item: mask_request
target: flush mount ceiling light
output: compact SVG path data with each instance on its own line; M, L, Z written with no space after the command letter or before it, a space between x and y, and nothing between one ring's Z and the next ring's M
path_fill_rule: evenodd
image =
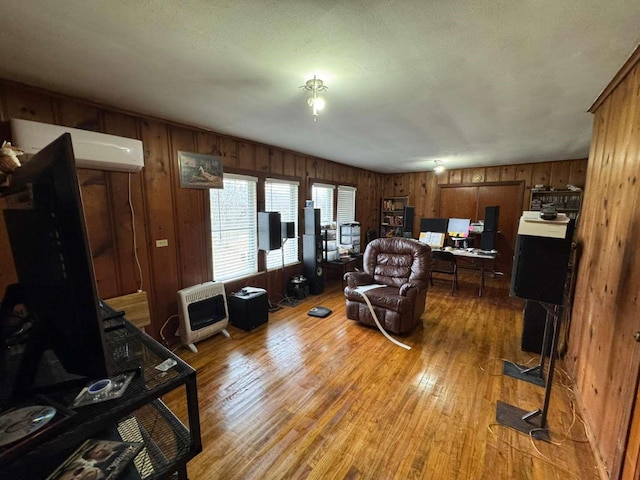
M434 160L435 166L434 171L436 175L438 175L442 173L445 170L444 163L442 160Z
M321 79L319 79L314 75L313 79L310 79L303 85L299 88L303 88L307 91L311 92L311 96L307 102L312 109L313 118L314 122L316 121L320 111L324 108L325 104L324 99L318 96L318 92L324 91L328 88Z

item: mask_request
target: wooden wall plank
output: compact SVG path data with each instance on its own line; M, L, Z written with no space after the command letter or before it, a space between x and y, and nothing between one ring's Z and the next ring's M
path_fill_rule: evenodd
M247 142L238 142L238 168L245 170L256 170L256 162L254 152L255 148L254 144Z
M515 181L516 179L516 167L515 165L512 165L508 166L504 166L500 167L500 181L504 182L507 181Z
M258 171L263 172L270 172L270 163L269 150L267 146L261 145L257 145L255 149L256 167Z
M172 191L174 196L175 240L177 244L177 249L179 272L179 287L183 288L202 283L211 279L206 263L201 260L206 257L206 251L208 243L206 237L208 235L204 202L208 200L208 190L180 187L179 176L178 151L194 152L196 148L193 131L185 128L175 127L169 127L169 139L171 147L170 154L172 165L171 173Z
M8 82L1 82L0 87L2 90L2 107L3 105L2 119L5 121L15 118L42 122L47 123L55 123L54 110L54 106L55 98L42 92Z
M147 233L151 258L152 279L154 284L154 293L150 305L152 316L151 332L157 339L161 327L166 319L177 313L176 293L180 288L179 279L176 231L172 190L172 163L169 151L168 126L160 121L146 119L141 122L141 136L146 154L144 171L146 204L149 211L147 229ZM168 239L168 247L156 247L156 240Z
M581 160L577 160L571 161L571 167L569 179L569 183L573 185L581 188L585 188L586 180L587 168L588 162L586 158Z
M284 173L283 164L283 153L281 149L269 148L270 164L270 173L275 174L281 175Z
M223 168L226 169L228 168L232 170L238 168L238 142L234 139L227 137L221 137L221 154L223 157Z
M578 395L589 430L609 478L619 478L625 461L628 434L633 414L637 417L640 413L635 401L640 361L640 352L632 336L640 329L637 298L640 287L640 256L635 239L640 233L640 190L637 184L640 167L640 65L634 69L598 107L595 112L591 151L588 163L583 210L578 236L583 252L580 264L571 324L567 364L577 386ZM636 470L637 464L627 462L628 469ZM637 458L637 450L630 455Z
M143 187L143 173L137 173L109 172L107 177L110 196L110 209L113 223L120 227L115 229L115 236L114 241L118 276L118 296L136 292L139 289L149 288L151 282L148 261L149 254L146 233L146 210L142 193ZM138 126L136 118L132 116L106 110L103 115L105 133L132 138L138 138ZM129 189L131 200L131 208L129 204ZM134 249L134 227L136 244Z
M552 162L551 165L551 172L549 180L549 186L555 189L566 189L570 179L572 164L571 162Z
M485 182L497 182L501 181L501 174L502 168L500 167L487 167L486 170L486 175L484 179Z
M294 177L296 174L296 164L295 155L291 152L285 151L283 158L283 174L290 177Z
M459 169L455 170L448 171L448 182L438 182L441 184L445 183L450 184L459 184L463 183L463 170ZM443 180L445 179L446 175L440 175L439 178ZM447 173L446 169L444 173Z

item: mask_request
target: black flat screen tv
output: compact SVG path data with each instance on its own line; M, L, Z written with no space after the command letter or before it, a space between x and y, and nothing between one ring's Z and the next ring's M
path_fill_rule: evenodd
M0 192L0 198L18 280L31 326L25 334L22 354L17 358L4 358L4 377L14 378L13 393L24 394L37 384L39 376L54 384L64 380L59 367L63 367L62 372L92 379L108 377L111 373L108 359L105 355L105 342L92 258L90 249L70 134L63 135L44 148L11 175L9 187Z

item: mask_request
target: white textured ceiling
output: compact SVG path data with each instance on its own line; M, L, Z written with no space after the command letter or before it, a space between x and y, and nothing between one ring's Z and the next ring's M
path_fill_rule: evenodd
M319 2L304 0L55 0L1 0L0 76L119 107L386 173L431 170L439 158L449 169L588 157L592 116L585 111L640 42L640 0L422 0L352 0ZM326 108L314 124L301 85L315 73L326 82Z

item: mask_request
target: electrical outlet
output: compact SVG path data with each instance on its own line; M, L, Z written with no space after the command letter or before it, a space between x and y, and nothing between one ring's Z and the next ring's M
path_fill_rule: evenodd
M168 240L166 239L162 239L160 240L156 240L156 247L167 247L168 245Z

